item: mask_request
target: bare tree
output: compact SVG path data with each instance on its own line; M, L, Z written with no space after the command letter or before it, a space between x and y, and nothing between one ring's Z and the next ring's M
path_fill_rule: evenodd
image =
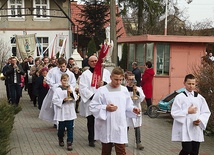
M7 59L10 54L8 54L10 51L11 47L7 45L9 44L7 43L1 39L0 42L0 71L2 71L2 69Z

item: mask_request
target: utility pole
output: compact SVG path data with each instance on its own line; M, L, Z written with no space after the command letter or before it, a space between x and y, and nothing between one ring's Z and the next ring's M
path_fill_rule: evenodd
M168 18L167 20L168 14L168 1L170 2L170 0L169 0L165 0L165 6L166 4L165 9L165 23L164 34L166 37L167 33L167 22ZM192 0L187 0L185 1L189 4L194 1ZM176 0L176 4L177 4L177 0Z
M73 26L71 22L70 21L68 27L69 25L69 35L68 33L69 39L69 52L68 50L69 56L68 54L66 55L68 59L69 58L70 58L73 53L72 45L73 39L72 26ZM70 1L70 0L68 2L68 7L69 5L68 10L69 15L68 15L71 20L71 4L73 1L74 0ZM74 32L75 30L75 25L74 27Z
M116 4L115 0L111 0L110 3L110 40L112 40L114 44L113 48L112 57L112 61L116 66L118 65L117 61L118 53L117 43L116 30Z
M166 7L165 5L165 25L164 34L166 37L167 33L167 22L168 18L167 20L168 14L168 0L165 1L166 5L165 3Z

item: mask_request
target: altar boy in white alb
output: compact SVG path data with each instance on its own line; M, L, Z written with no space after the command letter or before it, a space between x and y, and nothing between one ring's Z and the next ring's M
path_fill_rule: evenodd
M112 146L114 142L116 153L118 155L122 155L126 154L125 147L125 143L128 143L127 132L127 122L126 117L135 117L140 113L140 109L133 106L133 103L128 91L127 88L121 85L124 76L123 72L121 68L114 68L110 77L112 81L108 84L99 88L95 94L92 100L89 105L89 108L95 118L95 140L100 140L102 144L102 155L107 154L111 154Z
M53 120L54 113L54 109L56 107L52 105L52 102L53 94L55 90L61 83L61 75L64 74L68 74L69 76L69 82L74 88L76 84L76 80L74 75L71 71L66 68L67 64L67 61L63 58L59 58L58 61L58 66L51 69L48 73L46 77L48 85L50 86L50 88L46 96L43 101L42 107L39 116L39 118L46 121L57 124L57 122Z
M64 146L64 142L63 137L64 137L65 127L67 128L67 148L69 151L72 150L73 137L73 133L74 119L76 119L77 118L75 110L75 100L77 100L77 96L75 92L75 90L72 85L69 85L68 87L69 75L67 74L62 74L61 77L61 85L58 86L54 91L53 97L52 101L55 106L54 120L59 122L58 133L59 146Z
M209 108L205 99L205 98L196 92L194 92L196 83L196 79L195 78L192 74L187 74L184 80L184 85L186 89L184 92L177 95L172 105L171 114L174 119L172 131L172 141L178 141L182 142L182 149L179 154L180 155L198 155L199 152L200 142L203 142L204 140L203 130L205 130L211 113L210 112Z
M140 109L141 109L141 103L145 98L145 96L141 87L137 87L134 81L135 81L135 75L131 72L126 72L125 77L127 85L126 86L132 98L134 105ZM145 149L144 148L141 142L141 133L140 128L142 124L142 114L139 114L137 118L127 118L127 121L128 127L134 127L135 132L135 136L137 149L141 150Z

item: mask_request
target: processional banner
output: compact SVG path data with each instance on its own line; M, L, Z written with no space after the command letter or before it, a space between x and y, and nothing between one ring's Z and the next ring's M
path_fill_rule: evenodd
M36 39L35 34L31 34L27 35L16 35L16 43L18 50L19 53L21 58L23 59L29 56L33 56L33 58L35 54L36 55L35 51L36 49Z
M98 62L97 62L95 67L94 70L92 77L91 86L96 88L97 90L98 86L98 82L102 80L102 66L103 60L106 56L108 52L110 46L107 44L103 44L98 57Z
M65 56L65 52L66 46L67 36L65 35L57 35L56 38L56 50L55 48L56 57L58 58L62 56L64 57Z

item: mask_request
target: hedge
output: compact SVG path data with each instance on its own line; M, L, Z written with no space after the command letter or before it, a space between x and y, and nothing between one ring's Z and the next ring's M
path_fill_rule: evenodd
M10 141L10 133L12 132L15 116L17 113L21 111L21 107L19 106L13 106L8 104L6 99L1 99L0 102L0 138L0 155L5 155L12 149L9 147Z

